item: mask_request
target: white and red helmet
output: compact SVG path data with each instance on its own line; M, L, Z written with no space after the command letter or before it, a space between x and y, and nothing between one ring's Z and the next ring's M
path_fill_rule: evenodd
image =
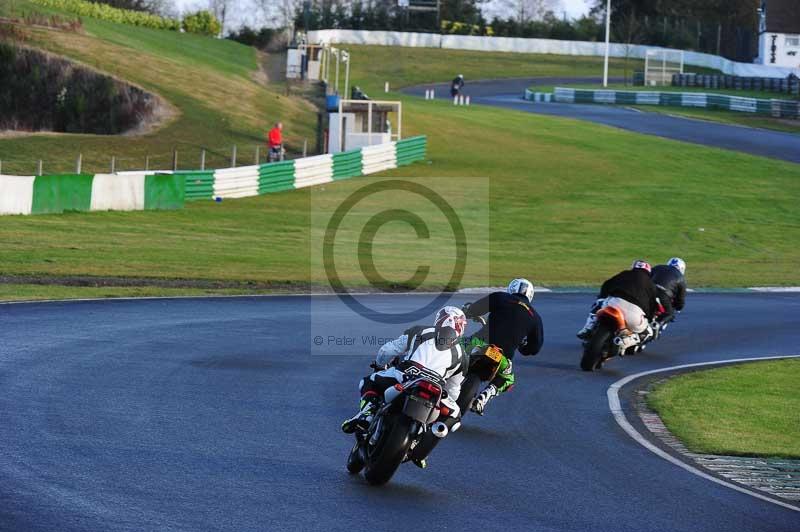
M631 269L642 269L649 273L651 273L652 269L651 264L645 260L637 259L632 264Z
M436 334L436 347L440 350L445 350L451 348L465 332L467 325L467 320L465 315L462 310L454 306L445 306L437 312L436 318L434 323Z

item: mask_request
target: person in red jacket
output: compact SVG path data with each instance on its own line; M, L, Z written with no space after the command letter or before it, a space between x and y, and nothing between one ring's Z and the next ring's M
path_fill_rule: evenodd
M268 132L268 145L269 149L268 160L271 162L282 160L283 151L282 140L282 122L277 122L273 128Z

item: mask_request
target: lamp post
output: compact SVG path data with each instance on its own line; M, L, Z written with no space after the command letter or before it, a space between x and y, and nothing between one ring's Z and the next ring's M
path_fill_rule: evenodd
M350 98L349 91L350 64L350 56L348 51L342 51L342 58L346 65L345 75L344 94L344 99Z
M607 0L606 27L605 50L604 67L603 86L605 89L608 85L609 57L610 49L610 35L611 13L611 0Z

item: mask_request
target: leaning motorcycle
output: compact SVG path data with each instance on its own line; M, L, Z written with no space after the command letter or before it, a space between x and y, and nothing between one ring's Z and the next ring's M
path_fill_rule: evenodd
M460 427L462 418L469 412L473 402L481 390L482 383L491 381L495 377L500 366L503 355L502 349L493 345L473 341L465 343L465 348L470 349L469 365L466 377L462 384L460 393L456 402L460 412L460 417L442 416L439 421L445 424L449 432L455 432ZM424 434L421 442L416 446L412 454L411 459L423 459L427 457L441 440L435 433Z
M583 353L580 365L582 370L589 371L600 369L605 361L613 357L624 355L628 349L634 347L639 342L631 342L635 334L627 328L625 317L622 311L612 305L608 305L599 309L596 313L596 323L589 337L583 341Z
M347 468L350 473L356 474L362 471L367 482L373 485L380 485L388 482L402 463L410 459L415 448L427 434L436 439L444 438L449 432L447 425L438 419L450 415L450 409L442 401L445 395L444 382L439 375L418 364L411 362L402 370L409 379L387 389L381 405L376 412L368 429L355 433L356 441L347 460Z

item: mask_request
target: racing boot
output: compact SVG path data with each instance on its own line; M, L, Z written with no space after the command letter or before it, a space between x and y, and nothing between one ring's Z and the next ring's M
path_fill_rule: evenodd
M421 469L424 469L428 467L427 460L424 458L417 458L411 460L413 464Z
M360 404L360 411L354 416L344 421L341 427L342 431L347 434L351 434L359 430L365 432L368 430L374 414L378 407L377 396L371 396L362 398Z
M497 396L498 392L497 388L494 384L490 384L475 399L471 407L471 411L483 417L486 406L490 400Z
M584 326L576 335L579 339L584 340L588 339L596 324L597 318L595 314L590 314Z
M620 355L623 356L628 353L628 349L629 349L639 344L640 340L638 333L632 333L630 334L622 334L614 338L614 342L620 349Z

